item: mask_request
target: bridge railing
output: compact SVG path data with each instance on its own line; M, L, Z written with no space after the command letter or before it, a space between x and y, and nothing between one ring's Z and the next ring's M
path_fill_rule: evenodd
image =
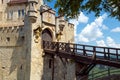
M73 55L80 55L88 57L92 57L94 59L98 58L101 59L109 60L114 61L120 61L120 48L111 48L105 47L93 46L87 45L77 44L69 43L61 42L57 42L43 41L43 47L44 49L57 51L66 52Z

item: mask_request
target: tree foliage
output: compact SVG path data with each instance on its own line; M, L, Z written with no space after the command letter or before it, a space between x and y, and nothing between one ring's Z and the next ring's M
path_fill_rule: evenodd
M99 16L101 12L106 12L110 15L108 16L114 17L119 20L120 20L120 0L55 0L55 4L54 7L57 8L58 8L58 13L61 15L63 15L67 18L74 18L78 17L78 16L80 13L81 10L83 12L84 11L88 13L94 12L95 14L95 16ZM51 1L53 0L46 0L50 2Z

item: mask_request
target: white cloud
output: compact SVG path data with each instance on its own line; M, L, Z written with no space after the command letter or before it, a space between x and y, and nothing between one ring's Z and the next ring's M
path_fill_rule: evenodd
M96 42L98 46L102 46L106 47L106 45L104 41L105 40L99 40L101 41L96 41Z
M76 30L77 32L77 27L79 24L79 22L74 19L69 21L71 22L69 23L73 23L74 25L74 31L75 37L77 35Z
M120 44L116 43L111 37L107 37L106 42L109 47L114 47L118 48L119 47L120 49Z
M112 29L111 32L120 32L120 27L115 27L117 28Z
M88 21L88 17L86 16L81 12L78 18L78 22L83 23L87 23Z
M116 43L114 40L113 38L112 40L112 38L108 36L105 41L103 40L96 41L97 46L109 47L120 48L120 44Z
M106 25L102 25L102 29L104 30L108 30L109 29Z
M81 12L78 18L79 19L72 19L68 22L75 24L74 25L75 32L74 30L75 34L76 37L77 35L76 30L77 32L77 26L81 23L87 23L89 18L86 16Z
M85 42L89 42L88 38L86 38L82 35L79 35L78 40L78 41Z
M95 21L90 24L89 24L82 30L80 34L78 34L79 39L78 37L79 40L77 41L83 42L87 42L97 40L95 39L103 37L103 35L102 31L101 31L104 26L105 28L105 25L103 25L103 21L107 16L108 15L104 14L103 15L95 19Z
M99 26L100 26L104 25L102 24L104 19L107 17L107 14L103 14L103 15L99 17L96 19L95 18L95 23Z

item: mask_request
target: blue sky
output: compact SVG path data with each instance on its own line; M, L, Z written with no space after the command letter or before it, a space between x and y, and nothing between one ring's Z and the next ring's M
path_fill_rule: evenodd
M73 23L75 26L75 42L81 44L93 45L98 46L114 47L120 48L120 21L119 21L116 19L109 17L108 18L108 14L106 12L102 12L102 13L99 17L95 17L94 14L95 13L86 14L83 12L81 12L81 13L78 18L79 19L71 19L69 22ZM49 6L53 8L54 2L54 1L51 3L47 3Z
M75 41L78 43L87 44L100 46L115 47L119 48L120 46L120 36L119 38L120 34L119 36L120 32L120 21L117 20L113 18L108 17L108 14L106 13L101 14L101 16L97 17L95 17L93 13L89 14L84 14L86 13L82 12L81 13L77 20L75 19L69 21L72 22L74 25L75 23Z

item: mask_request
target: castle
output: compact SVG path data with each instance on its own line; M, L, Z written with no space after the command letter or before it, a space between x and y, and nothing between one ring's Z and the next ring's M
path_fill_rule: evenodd
M69 23L61 16L57 16L56 18L56 12L49 7L43 4L43 0L0 0L0 80L76 80L76 74L75 76L76 70L76 66L74 62L68 59L62 58L58 56L52 56L45 53L42 47L42 41L45 40L53 41L58 42L56 41L65 42L74 42L74 25L70 23Z

